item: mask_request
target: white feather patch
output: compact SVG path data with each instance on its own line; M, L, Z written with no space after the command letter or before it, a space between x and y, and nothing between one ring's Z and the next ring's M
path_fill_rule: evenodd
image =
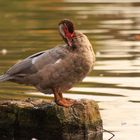
M59 59L54 63L56 64L61 62L62 60L63 59Z
M36 62L37 57L32 59L32 64L35 64Z

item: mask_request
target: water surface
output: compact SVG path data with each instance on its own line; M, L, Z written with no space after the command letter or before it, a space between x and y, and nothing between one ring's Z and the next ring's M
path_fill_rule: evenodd
M96 65L91 73L79 84L78 84L64 95L66 97L70 97L76 99L84 98L98 100L100 107L105 129L112 131L116 135L114 140L131 140L133 139L138 140L140 136L139 132L140 128L140 2L135 3L131 0L123 2L110 0L106 1L94 2L91 0L84 2L79 0L75 1L67 0L66 1L60 0L35 0L21 0L23 1L15 0L14 1L6 0L0 2L0 72L1 74L12 65L30 55L37 52L51 48L63 42L57 31L57 25L60 20L64 18L68 18L73 20L77 29L88 36L96 53ZM31 87L8 82L4 83L0 83L0 99L13 98L39 97L48 98ZM104 134L104 140L106 140L111 136L108 134Z

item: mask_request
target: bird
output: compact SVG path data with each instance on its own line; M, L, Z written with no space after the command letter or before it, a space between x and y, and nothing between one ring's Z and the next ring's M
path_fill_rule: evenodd
M70 89L77 83L81 82L93 68L95 64L95 54L92 46L89 40L86 35L85 35L81 32L77 30L75 30L75 27L72 21L68 19L62 19L58 24L58 32L64 41L64 44L57 45L56 47L43 51L34 54L30 56L15 64L7 70L4 74L0 76L0 82L8 81L17 83L22 84L33 86L39 91L45 94L54 94L54 101L55 101L57 105L65 107L71 107L75 102L74 100L66 98L63 97L63 92L64 92Z

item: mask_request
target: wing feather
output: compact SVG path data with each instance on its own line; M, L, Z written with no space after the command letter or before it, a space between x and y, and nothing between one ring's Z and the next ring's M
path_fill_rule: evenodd
M12 66L6 73L7 74L11 76L26 75L35 73L45 66L51 64L53 64L59 60L64 58L67 54L68 52L66 48L67 47L56 47L52 49L45 51L40 52L32 55Z

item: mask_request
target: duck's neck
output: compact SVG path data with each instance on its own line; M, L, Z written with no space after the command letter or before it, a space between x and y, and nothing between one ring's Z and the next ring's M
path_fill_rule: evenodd
M82 42L84 36L85 35L79 32L77 30L74 34L73 38L72 39L72 44L73 44L71 48L71 49L75 50L79 50L81 48Z
M94 52L91 44L87 37L87 36L82 33L77 31L75 34L75 37L73 39L73 48L75 48L75 50L79 51L77 52L82 54L88 52L90 55L90 53L94 55Z

